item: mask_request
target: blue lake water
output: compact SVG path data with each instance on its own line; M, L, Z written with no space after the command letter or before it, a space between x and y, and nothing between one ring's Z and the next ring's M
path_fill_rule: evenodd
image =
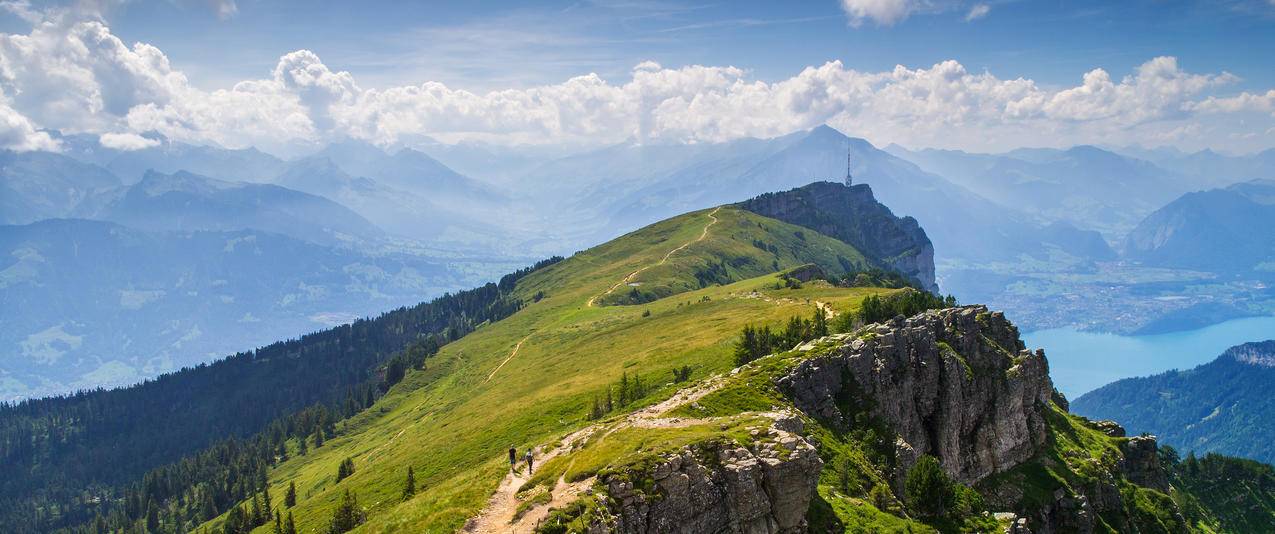
M1051 374L1056 387L1070 399L1121 378L1154 374L1173 369L1186 369L1211 361L1227 348L1245 342L1275 339L1275 317L1255 317L1231 320L1199 329L1153 335L1131 336L1102 333L1080 332L1070 328L1047 329L1023 334L1024 341L1030 349L1043 348L1049 361Z

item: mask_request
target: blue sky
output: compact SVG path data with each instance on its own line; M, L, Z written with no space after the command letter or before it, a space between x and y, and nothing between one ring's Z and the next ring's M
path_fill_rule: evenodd
M141 41L156 45L199 86L210 89L266 73L284 53L303 48L314 51L332 66L349 71L372 86L401 85L433 80L473 91L551 83L594 71L606 77L623 77L639 61L654 60L669 68L689 64L730 65L751 70L761 80L788 78L804 67L840 58L850 69L885 71L898 64L917 68L956 58L969 69L1024 77L1052 85L1074 84L1083 73L1097 66L1121 74L1155 56L1173 56L1192 71L1227 71L1242 77L1241 88L1275 87L1275 5L1268 1L1065 1L939 2L888 27L870 20L854 28L839 2L691 2L628 0L589 2L400 2L270 2L250 0L237 2L235 15L219 18L207 3L131 2L107 10L113 31L126 42ZM982 18L966 22L970 8L981 3L991 8ZM21 27L9 14L6 28Z
M9 39L5 60L21 65L24 53L36 64L0 82L18 130L0 135L10 146L49 147L38 132L53 130L108 134L122 146L143 144L137 134L153 131L192 142L305 145L349 135L387 144L411 135L504 142L615 140L634 137L678 141L717 141L735 137L776 135L826 122L876 142L982 150L1011 149L1015 143L1053 145L1085 143L1168 145L1247 152L1275 146L1275 0L1077 2L1073 1L837 0L802 2L684 2L672 0L611 0L591 2L270 2L254 0L179 0L52 4L7 0L0 12L0 29ZM90 58L66 48L43 51L44 56L67 55L60 63L39 60L24 42L53 43L59 31L86 43L105 33L118 42L108 47L87 46ZM32 94L84 82L56 106ZM243 109L245 105L266 102L295 110ZM78 72L40 72L79 62L85 65ZM571 84L570 79L593 74L597 82ZM117 93L116 107L93 100ZM756 83L769 84L762 96L750 87ZM804 76L803 71L831 67L818 75Z

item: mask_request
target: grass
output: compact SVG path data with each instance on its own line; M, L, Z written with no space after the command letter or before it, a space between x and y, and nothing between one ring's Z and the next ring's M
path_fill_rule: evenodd
M799 289L774 289L779 278L767 273L813 262L834 273L841 267L837 257L862 258L848 246L804 229L805 241L793 237L796 227L736 209L723 208L707 238L670 256L665 269L649 269L639 278L646 287L668 287L670 296L638 306L588 305L589 301L635 270L658 261L670 250L699 237L710 220L704 210L665 221L581 253L522 279L516 291L528 298L543 290L544 298L503 321L491 324L443 348L425 371L412 371L371 408L339 425L339 434L303 456L294 456L268 473L271 495L282 496L289 481L298 485L298 504L291 510L302 533L324 529L344 489L350 489L369 513L363 532L453 532L481 509L507 470L506 448L549 444L582 425L591 399L624 373L638 373L655 386L645 402L654 402L687 384L673 385L671 370L686 364L693 368L692 381L732 368L732 344L743 324L780 324L793 314L810 315L816 298L839 309L851 309L866 296L891 290L837 288L812 282ZM728 267L729 284L704 287L689 284L682 274L727 258L745 258L751 261ZM582 472L624 459L621 449L601 448L595 461L582 461L576 469ZM417 495L404 503L399 496L408 466L416 471ZM346 457L354 458L356 473L338 484L333 480L338 463ZM754 240L776 244L778 255L754 246ZM694 433L676 432L669 440L700 439ZM638 446L621 432L615 443ZM524 341L516 356L508 358L517 342Z

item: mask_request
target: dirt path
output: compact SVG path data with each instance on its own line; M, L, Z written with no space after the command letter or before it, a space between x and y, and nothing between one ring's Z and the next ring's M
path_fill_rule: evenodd
M520 518L514 519L521 501L516 493L533 476L520 461L520 470L508 473L482 511L467 522L461 531L471 534L503 534L532 532L553 508L559 508L572 502L594 484L594 477L570 483L559 477L550 493L551 501L530 507ZM723 375L716 375L674 394L668 399L629 414L618 422L599 423L585 427L566 436L557 447L546 453L537 447L536 466L541 466L557 456L568 454L579 444L600 431L599 442L615 431L625 428L668 428L688 426L710 422L706 419L662 417L668 412L677 407L697 400L721 387L725 382Z
M525 513L518 521L513 520L518 506L521 502L517 495L518 490L530 479L535 472L526 468L525 463L520 458L517 470L507 474L482 511L475 517L466 522L462 532L477 534L502 534L520 532L532 532L536 522L529 522L530 518L535 517L537 521L547 515L548 509L553 503L539 505ZM535 448L536 453L534 465L538 468L559 455L567 453L579 442L596 429L593 425L576 431L563 438L560 445L546 454L541 446ZM556 501L558 493L566 494L569 486L580 486L573 489L577 494L589 486L581 483L567 484L560 478L553 491ZM558 486L562 486L561 492Z
M499 370L507 363L515 357L523 344L526 341L530 338L532 334L528 334L517 343L507 358L500 363L489 375L484 381L483 383L490 381Z
M695 243L702 241L707 237L710 228L718 222L716 214L720 209L720 205L707 215L711 220L703 229L701 234L698 238L687 242L667 252L662 259L657 262L638 269L630 273L609 288L604 292L589 299L586 306L591 307L595 306L598 300L610 294L623 285L631 282L642 272L648 269L665 264L671 256L675 253L685 249Z

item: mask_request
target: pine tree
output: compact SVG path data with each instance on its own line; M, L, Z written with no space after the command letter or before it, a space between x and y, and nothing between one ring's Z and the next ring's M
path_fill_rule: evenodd
M415 492L415 487L414 472L413 468L409 465L405 485L403 492L403 500L407 500L414 496Z
M265 516L263 514L261 503L260 494L254 492L251 501L251 505L249 518L249 522L254 526L256 526L264 523Z
M365 520L365 516L358 504L356 497L346 489L340 504L334 512L328 531L329 534L341 534L349 531L355 528Z
M319 448L323 445L324 441L324 434L323 427L320 425L316 427L314 434L314 447Z
M285 497L284 503L286 508L290 508L295 506L297 497L295 483L290 481Z
M268 485L263 485L262 493L263 497L263 513L267 522L272 514L273 515L271 498Z
M153 498L148 501L145 519L145 524L147 532L152 533L157 533L159 528L159 508Z
M200 518L205 521L210 520L220 514L219 513L209 489L205 488L202 492L200 508Z
M273 534L283 534L283 531L281 515L277 510L274 515L274 519Z
M339 464L336 477L338 482L350 476L354 473L354 465L352 459L348 457Z
M301 456L307 454L307 436L298 436L298 455Z
M290 511L287 517L284 527L284 534L297 534L297 530L294 521L292 512Z
M821 338L828 335L829 331L826 317L826 313L824 309L820 307L816 307L813 319L812 334L812 338Z
M942 469L937 459L932 456L926 455L921 457L913 467L907 473L904 486L907 504L921 516L926 517L942 517L948 514L955 503L955 485Z

